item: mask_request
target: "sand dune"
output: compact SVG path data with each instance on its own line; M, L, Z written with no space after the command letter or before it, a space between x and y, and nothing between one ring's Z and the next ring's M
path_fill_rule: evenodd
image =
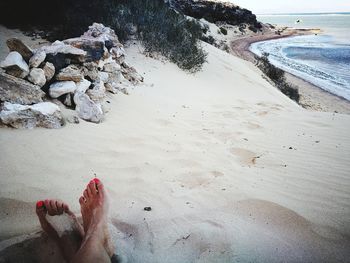
M95 175L105 182L111 197L111 226L118 253L124 262L348 262L350 255L350 158L350 115L306 111L287 98L261 77L261 73L249 63L206 45L209 62L200 73L193 75L182 72L174 65L146 57L139 52L139 47L135 45L127 50L130 61L145 77L145 83L131 91L129 95L110 96L111 107L105 122L99 125L83 122L78 125L69 124L61 130L20 130L0 129L1 204L0 223L0 258L18 258L29 255L37 260L59 258L57 251L38 234L33 236L39 229L33 210L36 199L59 198L69 203L75 212L79 212L78 199L86 183ZM37 254L38 247L56 254ZM143 211L145 206L151 206L153 211ZM18 243L22 238L28 238L24 243Z

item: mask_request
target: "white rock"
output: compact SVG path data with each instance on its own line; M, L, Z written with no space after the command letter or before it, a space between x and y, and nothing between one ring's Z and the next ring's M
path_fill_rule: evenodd
M134 85L144 81L144 78L137 72L135 68L131 67L125 68L125 66L122 70L123 76Z
M100 103L106 96L106 89L103 82L102 81L98 81L94 83L94 87L91 89L87 90L86 94L95 102L99 102Z
M125 60L122 64L123 67L127 69L132 67L131 66L127 61L126 62Z
M113 72L119 71L121 70L121 66L117 63L115 61L108 63L104 64L103 70L106 72L112 73Z
M113 57L118 58L122 57L120 56L125 56L126 54L125 49L122 47L113 47L110 51Z
M5 69L7 73L13 76L21 78L25 78L29 73L29 67L23 58L18 52L14 51L13 51L8 54L8 55L5 59L5 60L0 63L0 67Z
M82 80L83 78L83 74L80 69L75 65L70 65L60 70L60 72L56 75L56 79L62 81L73 81L78 82Z
M22 128L31 129L36 127L53 128L60 128L63 124L63 118L61 114L60 108L56 105L50 102L44 102L36 104L30 106L28 105L12 104L8 102L5 102L1 112L0 113L0 118L1 122L5 124L14 128Z
M110 57L106 59L102 59L98 61L98 69L102 70L103 69L105 64L111 63L115 61L112 59L114 58Z
M107 83L109 79L109 74L106 72L98 72L99 80L103 82L103 83Z
M43 68L46 79L48 81L52 79L55 73L55 68L53 64L49 62L46 62Z
M30 58L29 62L29 66L33 68L35 68L39 67L42 62L44 62L44 61L46 57L46 53L43 50L39 50Z
M104 116L104 114L101 105L92 101L86 94L82 93L75 93L74 97L74 101L76 105L76 110L80 118L90 122L99 123L103 120Z
M53 98L57 98L65 94L70 93L74 93L77 88L75 82L71 81L62 81L60 82L56 82L50 85L49 91L49 95Z
M53 56L53 57L58 55L59 54L76 62L84 62L87 53L83 50L74 47L69 45L67 45L60 41L55 41L54 43L49 46L44 46L39 49L43 51L48 55Z
M44 86L46 82L46 78L45 75L44 70L43 70L39 68L33 68L28 76L28 80L34 84L39 86L40 87Z
M120 71L116 71L118 72L109 73L108 76L109 74L108 82L111 83L113 82L120 83L124 80L125 80L125 79Z
M77 86L75 93L85 93L90 86L91 84L91 82L85 79L83 79L83 80L77 83L76 84L76 88Z
M118 85L117 83L106 83L105 85L106 91L110 92L114 94L117 94L119 90Z
M114 30L110 29L112 28L106 27L102 24L97 23L93 23L93 25L89 26L89 30L88 31L84 33L83 37L92 37L96 39L98 39L105 42L106 41L110 41L112 42L114 46L120 44L117 36L114 31Z
M105 83L105 86L106 90L112 93L117 94L121 87L121 83L122 83L124 78L120 71L115 71L117 72L109 73L107 74L109 75L107 83Z

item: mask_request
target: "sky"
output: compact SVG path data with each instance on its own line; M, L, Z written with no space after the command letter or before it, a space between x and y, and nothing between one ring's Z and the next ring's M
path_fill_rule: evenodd
M228 1L250 10L254 13L257 14L285 13L291 13L324 12L350 12L350 0L228 0Z

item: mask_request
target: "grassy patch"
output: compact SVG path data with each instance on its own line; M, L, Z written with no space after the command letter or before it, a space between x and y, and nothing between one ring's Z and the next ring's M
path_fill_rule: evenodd
M268 53L262 53L264 54L260 57L256 56L257 65L269 79L271 79L279 90L290 98L298 103L299 103L300 95L298 89L294 86L286 81L285 72L277 67L270 63L269 58L268 59L269 55Z

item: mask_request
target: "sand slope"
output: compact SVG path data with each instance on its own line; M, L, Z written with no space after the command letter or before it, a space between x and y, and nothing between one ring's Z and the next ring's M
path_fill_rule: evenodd
M28 253L33 257L38 255L32 247L47 247L42 238L32 235L24 246L16 244L14 237L39 231L33 208L36 200L46 198L60 198L71 204L74 211L79 212L78 199L86 183L95 175L104 181L112 198L111 221L118 252L125 262L348 262L350 255L350 158L350 115L306 111L284 96L260 76L260 72L249 63L206 45L209 62L200 73L193 75L182 72L174 65L145 57L139 53L137 45L127 49L129 60L145 77L146 83L132 90L130 96L120 95L109 97L111 108L104 123L97 125L85 122L78 125L69 125L59 130L20 130L0 129L1 206L0 223L0 259L20 257ZM150 213L142 209L147 206L153 207Z

